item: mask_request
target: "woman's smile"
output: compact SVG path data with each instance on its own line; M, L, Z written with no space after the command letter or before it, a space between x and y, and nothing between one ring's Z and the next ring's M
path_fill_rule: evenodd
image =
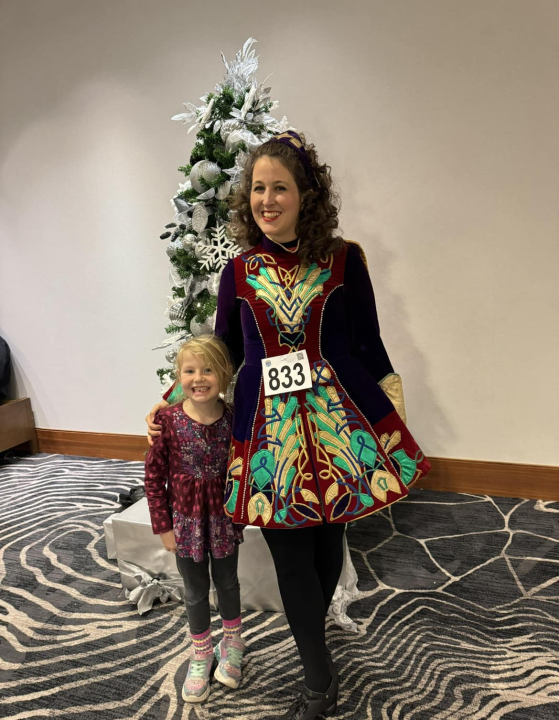
M259 228L272 240L279 243L285 243L293 240L298 236L296 231L301 205L300 194L295 180L291 173L278 158L263 156L256 161L253 171L253 179L250 198L252 214Z

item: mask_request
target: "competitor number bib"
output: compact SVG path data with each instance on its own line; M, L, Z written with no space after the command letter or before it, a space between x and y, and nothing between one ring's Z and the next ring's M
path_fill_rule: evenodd
M265 396L292 392L312 387L312 380L310 366L305 349L299 351L280 356L271 357L262 359L263 376Z

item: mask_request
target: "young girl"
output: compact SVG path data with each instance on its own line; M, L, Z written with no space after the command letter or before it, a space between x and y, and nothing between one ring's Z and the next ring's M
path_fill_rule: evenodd
M238 545L242 540L242 527L234 524L224 513L223 502L228 454L231 436L231 411L220 398L232 378L233 369L226 346L214 336L198 336L187 341L180 347L176 361L177 374L185 399L158 412L158 421L162 428L160 436L155 439L146 460L145 485L153 531L159 535L167 551L176 553L177 565L184 582L186 611L192 639L193 650L182 694L186 702L204 702L210 692L210 677L215 658L218 662L215 676L218 682L235 689L241 680L241 666L245 645L241 637L240 591L237 575ZM214 654L210 629L210 610L209 599L210 581L209 564L211 555L211 576L216 587L224 635Z

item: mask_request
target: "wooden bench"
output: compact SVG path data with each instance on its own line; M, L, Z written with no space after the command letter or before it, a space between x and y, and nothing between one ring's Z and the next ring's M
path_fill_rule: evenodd
M36 454L38 450L37 438L34 419L29 398L20 398L22 399L8 401L0 405L0 453L27 443L29 449L32 454Z

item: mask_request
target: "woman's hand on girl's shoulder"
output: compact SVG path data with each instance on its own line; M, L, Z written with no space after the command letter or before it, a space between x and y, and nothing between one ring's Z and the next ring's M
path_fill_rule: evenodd
M154 441L153 439L161 434L161 425L155 424L155 416L158 411L164 409L170 405L164 400L162 400L152 408L148 415L146 416L145 420L148 426L148 432L147 437L149 445L152 446Z

